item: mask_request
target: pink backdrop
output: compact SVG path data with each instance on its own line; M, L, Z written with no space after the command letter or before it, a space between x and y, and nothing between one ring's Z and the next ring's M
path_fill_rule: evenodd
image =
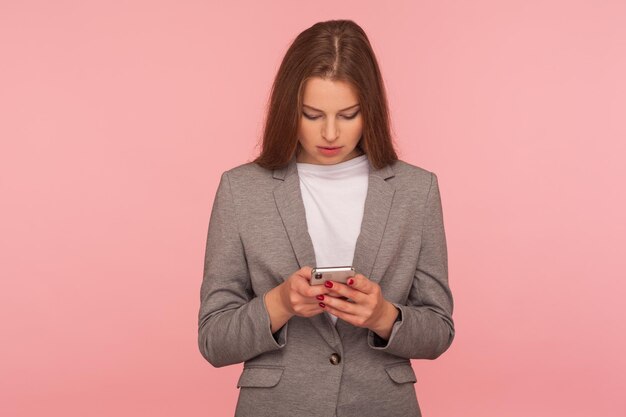
M220 173L256 155L266 99L281 58L294 36L318 20L352 18L366 30L378 55L389 92L395 134L402 158L439 174L449 249L451 286L455 296L456 339L450 350L436 361L413 361L418 377L416 388L425 416L489 417L494 416L624 416L626 248L626 1L407 1L388 4L359 1L274 2L140 1L5 1L0 2L0 313L0 416L229 416L233 413L241 364L214 370L197 349L197 314L208 217Z

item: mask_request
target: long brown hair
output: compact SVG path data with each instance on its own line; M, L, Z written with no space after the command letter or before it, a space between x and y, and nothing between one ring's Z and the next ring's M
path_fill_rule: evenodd
M389 112L385 88L376 58L366 34L361 27L351 20L332 20L323 22L318 22L298 35L287 51L276 75L271 91L264 128L261 153L254 161L264 168L271 169L281 168L288 164L298 148L297 130L302 111L303 86L308 78L317 77L350 83L357 91L363 119L363 133L359 145L373 167L380 168L398 159L391 136Z

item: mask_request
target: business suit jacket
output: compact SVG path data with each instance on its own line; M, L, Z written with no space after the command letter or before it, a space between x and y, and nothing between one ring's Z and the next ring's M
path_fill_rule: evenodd
M315 254L308 231L295 158L286 168L269 171L251 162L223 173L213 205L208 231L199 316L198 343L202 355L215 367L245 362L237 386L240 390L235 416L361 417L374 416L421 416L413 385L417 380L409 359L435 359L448 348L454 337L452 314L453 302L448 283L447 252L438 182L435 174L399 160L381 169L371 168L360 235L357 239L353 263L356 270L380 285L383 296L401 310L401 319L395 323L387 342L367 329L354 326L338 318L335 326L325 312L310 318L294 316L275 334L271 333L270 321L263 296L303 266L315 266Z

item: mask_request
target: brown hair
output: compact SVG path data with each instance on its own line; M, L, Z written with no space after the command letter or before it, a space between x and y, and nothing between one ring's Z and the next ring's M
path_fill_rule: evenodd
M366 34L361 27L351 20L331 20L315 24L298 35L287 51L276 75L270 95L262 140L262 150L254 162L267 169L274 169L286 166L295 153L299 145L297 137L298 124L301 119L303 87L308 78L317 77L350 83L357 91L363 119L363 134L358 146L368 157L370 164L377 169L398 160L391 137L390 120L385 88L376 58Z

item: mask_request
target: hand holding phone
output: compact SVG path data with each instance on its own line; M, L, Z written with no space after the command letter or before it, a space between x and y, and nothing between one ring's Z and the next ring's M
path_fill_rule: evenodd
M346 284L349 278L355 276L355 269L351 266L340 266L336 267L317 267L312 269L310 285L323 285L325 282L330 280Z

